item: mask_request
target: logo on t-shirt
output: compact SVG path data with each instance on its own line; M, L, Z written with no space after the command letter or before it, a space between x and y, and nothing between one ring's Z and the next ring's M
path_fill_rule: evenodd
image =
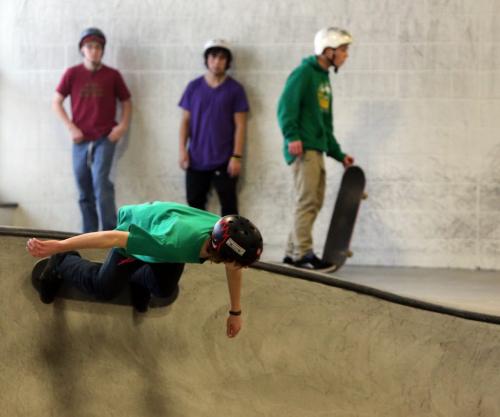
M80 92L80 96L83 98L103 97L104 95L104 91L103 87L99 84L93 82L89 82L84 85L84 86Z
M328 112L330 107L331 95L331 88L329 84L330 83L325 82L321 84L320 84L317 91L317 94L319 106L322 111L324 111Z

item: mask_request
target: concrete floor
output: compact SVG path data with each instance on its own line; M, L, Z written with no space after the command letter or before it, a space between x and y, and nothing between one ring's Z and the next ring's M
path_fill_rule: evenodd
M339 279L364 285L391 293L431 303L453 308L474 312L493 315L500 317L500 271L465 270L453 269L424 268L374 267L347 266L332 275Z
M24 251L26 237L3 235L0 239L0 286L3 297L0 306L0 368L1 416L158 416L319 417L389 417L470 416L497 417L500 413L500 326L412 308L355 292L255 269L245 271L244 294L244 328L235 340L226 339L224 329L227 307L227 289L221 265L188 266L182 279L179 298L172 306L136 316L129 307L61 300L49 306L40 304L30 282L30 273L34 260ZM392 289L391 280L402 292L411 289L426 296L458 287L454 282L441 285L441 291L429 286L436 276L426 276L425 270L417 270L402 279L398 270L346 267L336 279L367 281ZM99 260L104 253L87 251L86 255ZM490 288L492 305L496 295ZM466 299L459 293L451 298Z

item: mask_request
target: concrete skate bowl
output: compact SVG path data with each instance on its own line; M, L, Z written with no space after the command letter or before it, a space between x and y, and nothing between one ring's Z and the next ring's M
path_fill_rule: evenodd
M399 304L357 291L255 269L245 271L243 298L244 326L237 338L229 339L224 335L228 304L227 288L222 267L215 265L188 265L182 279L179 297L171 306L138 316L128 307L57 299L53 305L42 305L31 286L30 273L34 260L25 251L26 237L33 236L63 238L65 234L4 228L0 232L2 301L1 305L0 384L2 416L164 416L181 417L216 416L259 417L263 416L312 417L425 416L468 417L476 415L498 417L500 412L500 325ZM86 256L101 260L103 252L83 252Z

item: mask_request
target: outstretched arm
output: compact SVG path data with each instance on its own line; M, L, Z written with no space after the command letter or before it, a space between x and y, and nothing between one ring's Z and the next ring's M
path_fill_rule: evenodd
M234 266L233 264L226 264L226 274L230 299L230 311L241 311L241 295L242 273L242 268L238 266ZM227 336L232 338L237 335L241 328L241 316L228 315L227 324Z
M32 238L28 240L26 247L29 253L35 257L46 257L58 253L82 249L101 249L117 247L124 248L127 244L129 232L119 231L103 231L99 232L95 232L78 235L64 240L40 240L36 238Z

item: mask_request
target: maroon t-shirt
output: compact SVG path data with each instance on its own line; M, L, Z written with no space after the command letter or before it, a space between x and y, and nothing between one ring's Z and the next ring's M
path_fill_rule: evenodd
M65 97L71 95L71 103L73 123L82 131L86 140L95 140L109 134L113 127L117 124L115 120L116 112L116 100L124 101L129 99L131 95L119 71L103 65L98 71L93 72L85 68L82 64L67 69L56 91Z

